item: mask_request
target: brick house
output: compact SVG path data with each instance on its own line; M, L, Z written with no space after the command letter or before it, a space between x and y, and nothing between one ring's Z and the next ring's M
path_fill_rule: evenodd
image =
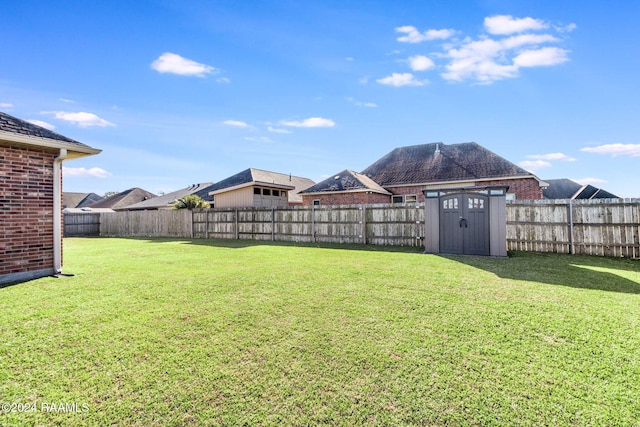
M62 161L97 154L101 151L61 135L4 113L0 111L0 284L26 280L60 273L62 264Z
M509 186L508 198L517 199L543 199L542 191L548 184L531 173L474 142L448 145L435 143L396 148L369 166L359 174L352 173L353 177L357 177L360 185L342 186L336 185L339 176L346 176L344 171L317 184L301 192L304 205L396 203L424 202L423 190L431 188L454 188L484 186Z

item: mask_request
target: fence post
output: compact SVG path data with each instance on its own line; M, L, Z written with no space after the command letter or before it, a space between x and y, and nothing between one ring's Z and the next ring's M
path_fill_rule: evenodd
M367 236L366 215L366 206L364 205L362 206L361 207L361 216L362 232L361 230L363 240L363 244L366 245L367 243Z
M272 241L275 241L275 207L272 207L271 225L272 229Z
M237 240L239 239L238 220L238 208L235 208L234 215L235 233L235 239Z
M316 239L315 234L316 236L315 229L315 205L312 205L311 214L311 232L312 242L316 243Z
M568 204L568 208L569 230L569 251L571 255L575 254L574 237L574 230L573 215L572 200L569 200Z

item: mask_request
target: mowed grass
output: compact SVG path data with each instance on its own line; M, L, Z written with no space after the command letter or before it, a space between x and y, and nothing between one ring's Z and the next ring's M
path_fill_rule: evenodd
M253 425L409 425L640 426L640 265L639 261L560 255L516 254L507 259L423 255L416 248L336 247L232 241L186 241L94 238L65 240L65 271L75 277L41 279L0 289L0 403L32 403L29 412L0 411L0 425L129 426ZM70 404L71 412L49 410L52 404Z

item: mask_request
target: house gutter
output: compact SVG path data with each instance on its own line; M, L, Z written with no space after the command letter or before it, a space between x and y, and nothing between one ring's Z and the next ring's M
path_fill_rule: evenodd
M67 149L61 148L59 151L59 155L54 159L53 170L53 197L54 201L53 208L53 262L54 274L60 274L62 265L62 162L67 158L68 154Z

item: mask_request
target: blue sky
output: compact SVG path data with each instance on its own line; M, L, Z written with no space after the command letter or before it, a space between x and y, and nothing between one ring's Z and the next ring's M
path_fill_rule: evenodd
M473 141L537 174L541 179L568 178L598 186L624 197L640 197L640 52L637 23L640 18L640 1L403 1L155 1L20 1L4 3L0 17L0 110L48 128L104 151L99 155L64 163L64 191L104 193L138 187L157 193L181 189L193 183L218 181L250 167L303 176L318 181L344 169L360 171L396 147L435 142L450 144Z

